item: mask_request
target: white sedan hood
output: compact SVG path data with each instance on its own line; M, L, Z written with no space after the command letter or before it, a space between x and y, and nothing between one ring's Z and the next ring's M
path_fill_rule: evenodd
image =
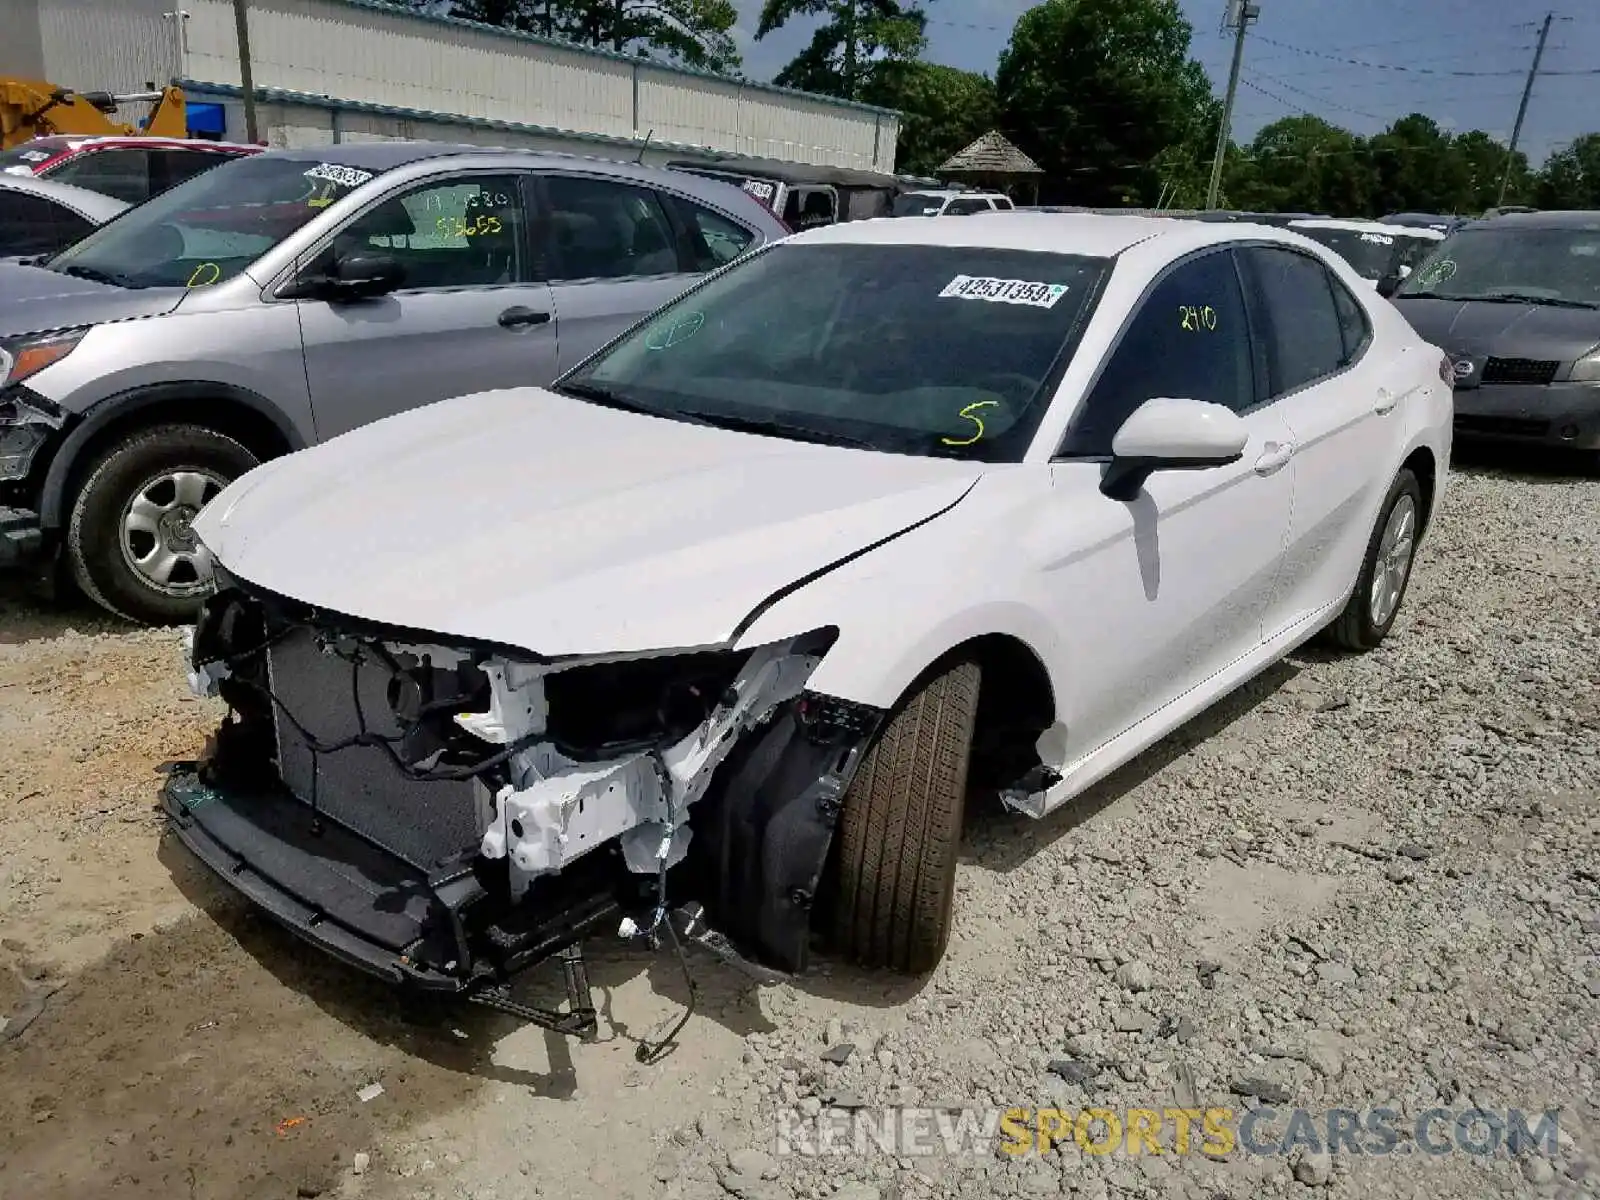
M940 512L961 499L983 468L978 464L801 443L631 414L529 388L484 393L432 405L373 424L254 469L221 493L197 518L194 529L225 569L245 581L333 612L412 629L515 646L546 656L621 652L721 644L771 594Z

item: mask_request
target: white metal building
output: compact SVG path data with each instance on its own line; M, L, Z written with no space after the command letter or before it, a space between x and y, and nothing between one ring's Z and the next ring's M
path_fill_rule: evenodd
M431 139L634 156L648 143L646 162L702 151L892 173L899 125L894 112L402 9L376 0L249 0L249 35L259 137L273 145L292 146L374 138ZM79 90L129 92L177 81L194 101L224 101L230 141L245 138L233 0L0 0L0 74L42 79Z

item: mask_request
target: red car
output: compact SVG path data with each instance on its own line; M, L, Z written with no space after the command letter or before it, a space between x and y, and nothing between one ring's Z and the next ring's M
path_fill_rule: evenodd
M237 157L261 152L263 146L205 140L140 137L52 135L33 139L0 153L0 172L49 178L137 204L189 177Z

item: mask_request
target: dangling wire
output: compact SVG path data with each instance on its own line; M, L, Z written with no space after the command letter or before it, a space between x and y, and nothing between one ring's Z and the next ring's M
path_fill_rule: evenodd
M683 1012L677 1021L664 1036L654 1042L643 1038L636 1049L635 1056L638 1062L649 1065L656 1063L666 1056L676 1044L678 1036L695 1013L697 1005L698 991L687 956L676 929L671 921L667 919L665 926L678 960L688 992L688 1001Z
M679 1035L696 1011L698 991L684 947L669 914L667 894L667 878L671 849L677 834L677 810L674 782L659 751L651 753L650 758L667 810L666 829L657 853L658 860L656 905L649 927L645 930L653 947L659 946L659 930L664 927L676 954L688 993L688 1000L684 1011L674 1025L659 1040L642 1039L635 1051L636 1061L652 1065L671 1051Z

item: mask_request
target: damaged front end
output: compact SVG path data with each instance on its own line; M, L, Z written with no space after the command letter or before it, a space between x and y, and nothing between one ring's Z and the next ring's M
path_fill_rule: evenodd
M366 624L230 581L221 573L192 635L190 686L200 695L221 696L231 709L200 760L173 768L162 794L175 834L222 878L295 932L356 966L396 983L457 994L503 987L513 975L603 930L653 932L674 912L702 912L712 928L700 940L781 973L805 969L812 907L846 788L883 715L877 710L810 693L805 684L835 636L830 629L754 649L694 649L644 655L543 660L524 652Z

